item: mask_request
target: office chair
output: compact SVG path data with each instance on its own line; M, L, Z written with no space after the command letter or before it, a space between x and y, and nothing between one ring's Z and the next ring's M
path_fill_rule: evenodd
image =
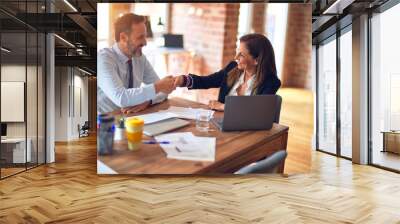
M84 126L83 124L81 128L79 124L78 123L79 138L82 137L86 137L90 134L88 132L90 128L89 121L85 121Z
M287 156L287 152L285 150L281 150L276 152L268 157L253 164L251 164L242 168L238 170L235 174L245 174L264 173L278 173L278 169L280 164L284 162Z
M276 110L274 122L277 123L279 123L280 117L281 108L282 102L282 97L280 95L276 95L277 97L277 101Z

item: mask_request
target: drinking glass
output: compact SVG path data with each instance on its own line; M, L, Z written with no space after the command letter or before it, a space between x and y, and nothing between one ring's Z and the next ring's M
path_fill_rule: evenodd
M201 110L196 113L196 126L197 130L201 131L202 132L207 132L209 129L209 123L212 114L210 110Z

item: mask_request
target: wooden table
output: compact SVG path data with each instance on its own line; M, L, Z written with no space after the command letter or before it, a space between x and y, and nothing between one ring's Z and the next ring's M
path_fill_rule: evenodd
M233 173L242 167L270 155L275 152L282 149L286 150L288 133L288 127L278 124L274 124L271 130L256 131L222 132L210 123L211 131L207 132L200 132L196 130L195 121L192 120L190 125L176 130L173 132L192 132L195 136L212 137L216 137L216 157L214 162L191 161L168 159L162 148L158 145L145 145L144 143L138 151L129 151L127 145L127 141L122 141L114 142L114 154L105 156L98 156L98 160L119 174L210 174ZM166 109L170 106L174 106L198 108L206 108L206 105L178 98L172 98L160 104L147 109L141 113L133 114L138 115ZM223 116L223 112L216 112L213 117L218 117ZM284 162L279 167L279 172L283 174Z
M384 131L380 132L383 134L383 148L382 152L389 152L397 154L400 154L400 131Z

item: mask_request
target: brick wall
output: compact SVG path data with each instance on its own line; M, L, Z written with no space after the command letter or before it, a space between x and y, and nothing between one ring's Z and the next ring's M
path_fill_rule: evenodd
M229 3L225 5L225 23L224 30L223 51L222 66L226 65L228 63L232 60L233 60L236 54L236 48L237 50L236 42L237 44L238 27L239 11L240 5L235 3Z
M312 85L311 68L311 57L312 51L311 38L311 4L289 4L287 25L286 40L283 65L282 78L283 87L293 87L306 88L310 89Z
M179 4L172 4L171 15L171 33L184 34L184 45L186 49L194 50L198 56L202 57L202 70L196 71L200 75L206 75L219 70L227 63L234 58L236 50L239 9L239 4L231 3L181 3ZM201 102L206 102L211 99L217 99L218 90L214 89L205 91L198 91L198 100Z
M253 10L252 19L252 25L251 30L255 33L259 33L263 34L265 31L264 27L265 29L266 8L266 4L264 3L256 3L252 4L252 12Z
M182 3L172 5L171 32L184 35L184 42L185 48L196 51L195 52L204 58L203 73L206 74L220 69L229 58L234 58L236 47L237 23L239 11L239 4L213 3L191 3L181 4Z

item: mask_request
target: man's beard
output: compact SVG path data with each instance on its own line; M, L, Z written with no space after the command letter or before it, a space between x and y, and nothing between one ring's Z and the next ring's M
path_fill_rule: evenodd
M128 49L130 53L131 51L132 56L141 56L142 54L142 50L140 49L144 46L142 45L140 45L136 47L129 41L128 44Z

